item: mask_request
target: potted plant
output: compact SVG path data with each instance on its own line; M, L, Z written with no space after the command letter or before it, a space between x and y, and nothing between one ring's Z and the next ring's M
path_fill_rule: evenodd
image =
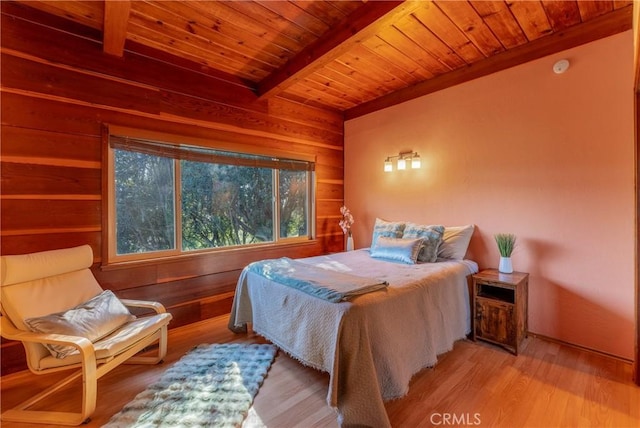
M494 237L498 247L500 255L499 271L503 273L512 273L513 271L511 259L511 255L515 246L516 238L515 234L505 233L497 233Z

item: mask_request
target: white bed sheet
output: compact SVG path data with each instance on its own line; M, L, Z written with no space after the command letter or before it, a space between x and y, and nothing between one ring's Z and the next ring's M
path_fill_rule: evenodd
M452 349L454 342L465 337L471 330L467 276L478 271L477 264L467 260L408 265L371 258L367 249L297 260L325 268L387 281L390 285L386 289L365 294L347 302L331 303L244 270L238 282L228 328L237 331L246 331L246 324L251 323L254 331L263 336L304 364L329 373L330 381L327 400L329 405L337 409L340 426L390 426L383 401L407 395L410 378L423 368L435 365L437 356Z

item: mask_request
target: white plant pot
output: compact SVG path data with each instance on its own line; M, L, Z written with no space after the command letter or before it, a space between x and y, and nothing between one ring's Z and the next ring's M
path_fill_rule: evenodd
M346 246L346 251L350 251L354 250L354 243L352 235L347 237Z
M500 257L499 268L499 272L504 273L512 273L513 271L512 265L512 261L510 257Z

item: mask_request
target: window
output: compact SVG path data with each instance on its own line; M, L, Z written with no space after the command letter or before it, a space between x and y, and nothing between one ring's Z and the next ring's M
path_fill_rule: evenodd
M197 251L308 240L313 236L313 179L314 163L309 161L225 151L188 145L109 135L109 262L155 258Z

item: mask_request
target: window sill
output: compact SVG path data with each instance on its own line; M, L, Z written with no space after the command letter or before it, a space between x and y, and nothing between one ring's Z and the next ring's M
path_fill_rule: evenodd
M293 242L285 242L265 244L257 244L249 246L195 251L190 253L137 260L115 261L117 262L103 263L100 267L101 271L112 271L137 267L150 266L166 263L179 262L179 261L203 259L219 256L240 255L250 255L253 253L263 253L267 250L285 250L289 248L298 248L318 245L319 241L316 239L310 239L306 240L297 240Z

